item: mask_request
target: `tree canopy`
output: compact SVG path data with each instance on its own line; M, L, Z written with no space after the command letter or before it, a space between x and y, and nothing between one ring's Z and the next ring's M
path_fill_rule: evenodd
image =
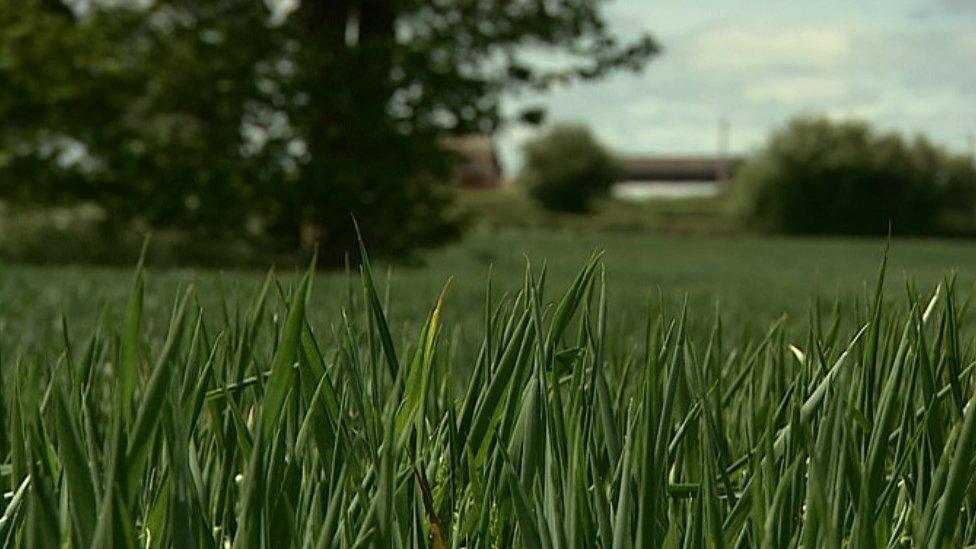
M534 198L545 208L554 211L573 213L586 213L591 210L593 199L606 193L621 174L621 169L616 158L597 140L586 126L574 124L562 124L554 127L547 133L527 143L524 149L524 165L519 178L522 185L526 186Z
M598 78L616 69L640 69L658 48L649 35L622 43L609 31L599 1L589 0L303 0L294 5L256 0L160 0L149 2L27 0L0 5L0 200L39 204L96 203L105 210L108 228L120 228L136 220L154 227L175 227L208 233L250 233L272 238L282 246L297 247L302 237L319 244L325 260L337 260L355 241L349 214L356 215L376 253L395 253L448 238L457 228L449 213L452 158L442 144L451 135L492 132L504 122L500 102L506 94L545 89L576 80Z
M736 177L738 208L750 225L761 230L803 234L825 234L880 235L890 229L897 234L923 234L947 229L946 222L953 217L962 218L969 224L974 212L976 185L976 172L969 157L954 155L921 137L909 140L896 133L881 132L862 122L852 121L836 122L826 118L802 117L794 120L772 135L766 146L740 169Z

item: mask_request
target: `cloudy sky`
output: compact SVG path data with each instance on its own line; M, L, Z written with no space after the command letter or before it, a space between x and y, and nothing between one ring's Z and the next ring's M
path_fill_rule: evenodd
M733 152L746 152L760 145L768 133L793 115L806 113L866 119L886 129L925 134L958 151L967 150L969 136L976 131L976 0L614 0L605 5L610 22L622 36L649 30L665 49L640 75L621 74L597 83L577 84L544 96L512 99L511 105L542 103L548 107L549 121L582 121L591 126L603 141L624 153L715 153L720 120L727 120L731 127L730 146ZM517 167L519 144L532 132L525 128L511 128L499 139L507 168Z

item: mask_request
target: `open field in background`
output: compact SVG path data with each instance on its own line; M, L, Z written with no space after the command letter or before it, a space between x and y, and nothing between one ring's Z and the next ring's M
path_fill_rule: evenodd
M395 333L414 333L446 281L451 280L444 311L447 330L455 329L461 355L473 354L483 322L484 287L490 265L496 297L519 289L527 256L536 270L547 265L549 291L561 291L593 250L604 249L614 345L628 346L628 340L639 338L649 299L657 309L660 299L673 313L687 294L695 329L708 326L717 303L729 330L763 331L782 314L789 315L788 326L805 327L809 308L819 296L827 309L837 297L848 310L874 283L884 248L882 239L803 239L743 237L682 237L606 231L540 230L498 232L476 231L454 246L424 254L418 266L376 266L381 283L391 276L390 305ZM6 264L0 272L0 318L5 358L21 349L60 340L60 312L65 312L73 337L86 336L100 313L116 319L120 316L131 278L131 267L33 266ZM261 270L154 269L150 263L146 289L147 331L159 338L178 287L194 283L200 302L212 318L219 313L222 295L231 303L248 303L266 276ZM962 240L896 240L892 243L887 291L890 296L903 297L905 274L916 279L923 290L934 286L949 270L958 269L958 287L964 295L976 282L976 245ZM328 338L350 286L344 273L317 274L308 313L320 332ZM279 266L277 273L288 282L297 268Z
M527 229L551 229L581 231L649 232L677 235L705 235L730 234L737 230L736 221L732 215L726 197L677 199L644 201L630 201L607 198L597 200L593 212L587 215L554 212L544 209L521 189L511 186L495 189L460 190L457 197L457 207L475 228L498 230Z
M633 202L607 198L596 201L594 211L587 215L556 213L544 209L521 189L509 187L494 189L458 189L453 213L461 219L467 232L530 231L566 231L591 234L600 233L647 233L682 236L734 235L739 229L724 197ZM129 267L135 264L142 248L143 236L139 231L108 237L97 227L103 215L95 206L47 209L15 208L0 203L0 259L16 263L61 264L78 263ZM213 268L232 266L262 269L268 265L290 263L308 255L307 251L286 253L272 251L268 243L252 237L211 239L199 239L178 230L154 231L149 257L156 266L195 266Z

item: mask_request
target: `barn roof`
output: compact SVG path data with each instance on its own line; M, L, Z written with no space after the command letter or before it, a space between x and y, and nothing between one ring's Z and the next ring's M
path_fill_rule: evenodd
M455 179L462 187L496 187L501 183L502 175L502 168L492 138L488 136L474 134L447 139L444 143L447 149L457 154L459 161L455 168Z
M669 180L673 181L690 180L708 180L717 179L720 174L730 174L741 163L742 159L738 157L694 156L632 156L621 158L620 163L626 178L630 180Z
M449 149L462 156L469 162L475 162L494 165L498 163L497 156L493 140L489 136L483 135L465 135L467 136L454 137L446 141L446 145Z

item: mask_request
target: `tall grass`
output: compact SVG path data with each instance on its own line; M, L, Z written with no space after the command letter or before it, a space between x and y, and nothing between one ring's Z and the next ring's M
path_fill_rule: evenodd
M190 287L175 299L164 342L149 345L143 310L144 271L137 269L121 327L103 324L84 342L65 337L62 348L3 360L0 539L4 547L343 547L366 546L626 548L630 547L957 546L976 543L974 342L951 277L928 296L909 284L900 305L882 302L883 268L875 292L861 303L838 304L832 313L813 310L805 339L792 341L779 323L757 341L735 336L718 318L708 338L686 332L688 310L673 318L650 306L643 343L627 353L610 352L620 339L607 329L609 317L601 257L594 255L558 299L548 299L545 270L527 267L523 287L509 296L485 290L482 346L473 364L459 363L440 320L447 290L438 297L420 331L407 341L391 330L385 289L377 287L364 252L361 285L351 288L330 334L315 333L304 309L314 281L312 271L287 288L270 276L252 304L238 311L225 306L219 322L206 321Z

